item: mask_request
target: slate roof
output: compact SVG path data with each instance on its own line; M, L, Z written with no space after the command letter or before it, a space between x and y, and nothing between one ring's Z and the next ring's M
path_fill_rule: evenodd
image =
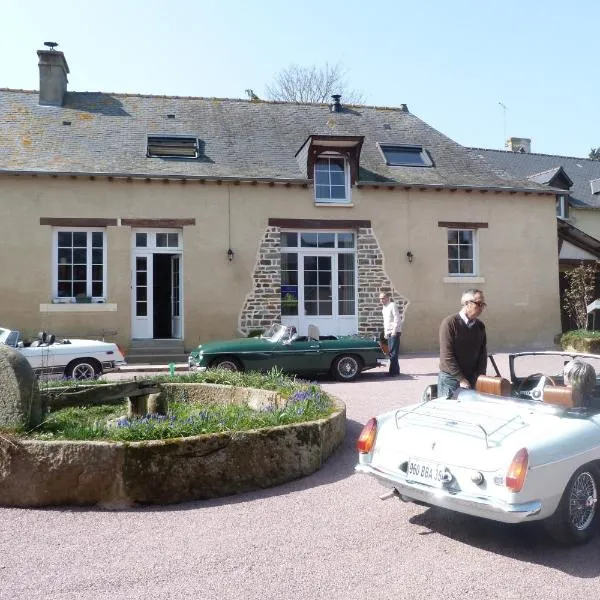
M542 183L542 173L553 171L558 172L561 167L573 183L570 192L569 198L571 205L580 208L600 208L600 186L595 195L592 191L592 181L600 178L600 161L595 161L591 159L553 155L515 152L489 149L471 148L473 155L484 160L500 174L508 174L518 178L528 178Z
M549 189L534 182L498 174L477 156L401 108L349 106L339 113L331 113L328 105L284 103L230 99L154 96L81 92L67 92L63 107L39 106L37 91L0 89L0 172L18 173L87 174L145 177L174 177L282 181L307 181L295 155L310 135L343 135L364 136L358 183L389 185L451 187L539 191ZM166 159L145 157L147 134L195 135L200 139L201 156L197 159ZM421 145L428 150L434 162L433 168L403 167L387 167L376 142Z

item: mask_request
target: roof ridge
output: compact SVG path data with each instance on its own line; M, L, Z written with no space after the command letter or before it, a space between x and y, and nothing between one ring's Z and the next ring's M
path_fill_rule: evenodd
M552 154L543 153L527 152L521 153L508 150L489 148L477 147L473 147L465 146L471 150L482 150L491 152L495 152L509 154L527 155L544 156L558 158L564 158L590 161L595 162L599 161L591 159L588 157L583 157L571 156Z
M254 104L292 105L299 106L310 106L327 107L330 103L308 102L298 102L262 99L235 98L229 97L177 95L146 94L140 93L96 91L71 91L67 90L66 94L76 94L80 95L89 94L99 94L107 96L139 98L187 99L192 100L224 101ZM404 109L402 105L398 106L386 106L363 104L342 103L344 107L363 108L368 109L387 110L409 114L411 113ZM8 92L39 93L39 90L30 90L15 88L0 87L0 92Z

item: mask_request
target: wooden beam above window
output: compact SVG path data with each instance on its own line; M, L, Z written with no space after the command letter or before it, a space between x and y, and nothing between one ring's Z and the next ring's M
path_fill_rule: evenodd
M109 218L60 218L40 217L40 225L46 225L58 227L98 227L117 226L118 222L116 218L113 219Z
M185 226L192 226L196 224L196 218L179 218L181 219L173 218L158 219L140 218L123 218L120 223L124 226L129 226L139 228L179 228Z
M324 229L347 228L371 228L371 220L345 220L333 219L329 220L313 219L300 219L278 218L269 218L268 225L284 228L297 229Z
M488 228L488 223L478 222L454 222L438 221L438 227L441 227L455 229L471 229Z

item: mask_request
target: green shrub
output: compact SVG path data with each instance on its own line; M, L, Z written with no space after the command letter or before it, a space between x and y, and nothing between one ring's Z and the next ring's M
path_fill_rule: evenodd
M587 353L600 354L600 331L594 331L582 329L565 332L561 337L560 343L563 350L567 350L572 349L578 352L583 352Z

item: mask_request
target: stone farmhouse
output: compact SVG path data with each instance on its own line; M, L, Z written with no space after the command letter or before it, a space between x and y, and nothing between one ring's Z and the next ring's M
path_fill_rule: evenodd
M488 299L487 324L490 349L548 346L560 330L556 202L563 190L537 180L500 174L479 156L440 133L410 112L408 107L349 106L336 94L330 104L303 104L201 97L168 97L67 90L69 69L65 54L52 48L39 51L40 91L0 89L0 291L1 323L29 334L45 329L59 336L96 336L108 334L127 349L138 340L179 340L186 351L201 341L246 335L277 321L295 325L302 334L313 323L325 334L377 336L382 326L378 293L390 290L403 311L402 351L436 351L440 319L458 309L461 292L470 287L483 288Z

